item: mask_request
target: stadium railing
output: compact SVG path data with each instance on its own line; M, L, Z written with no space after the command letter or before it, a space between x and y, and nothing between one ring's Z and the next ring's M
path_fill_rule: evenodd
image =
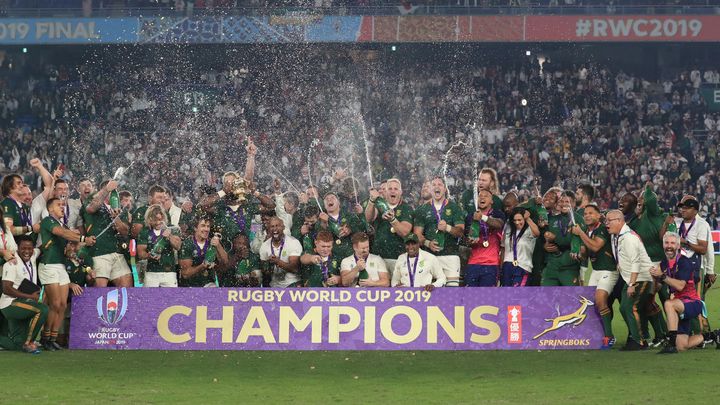
M553 6L484 6L420 5L412 11L411 15L711 15L720 14L720 4L716 5L629 5ZM367 6L365 7L254 7L205 8L195 7L192 12L192 16L230 16L234 15L253 16L294 14L342 15L404 15L400 6ZM38 7L31 8L24 6L0 6L0 17L11 18L44 17L97 17L154 16L184 16L187 11L164 7L121 7L93 8L91 13L85 14L82 8Z

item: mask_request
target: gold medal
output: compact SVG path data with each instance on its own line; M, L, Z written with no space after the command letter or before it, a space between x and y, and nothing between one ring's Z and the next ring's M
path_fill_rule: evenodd
M124 250L128 248L128 244L126 243L122 243L121 248L122 246L123 251Z
M518 262L517 260L513 260L512 264L514 264L512 265L516 267L518 266Z
M335 241L336 245L339 245L343 242L339 239L338 239Z
M391 233L395 234L396 232L395 228L393 227L391 227L390 230Z
M489 245L489 241L485 240L487 241L483 241L482 245L487 248Z

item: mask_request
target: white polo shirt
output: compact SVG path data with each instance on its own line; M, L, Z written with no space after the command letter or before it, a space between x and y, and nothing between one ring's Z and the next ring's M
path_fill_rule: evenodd
M638 273L636 281L651 281L652 277L649 271L654 265L648 255L640 237L626 224L625 224L618 235L613 235L611 239L612 241L613 255L615 256L619 273L626 283L630 283L632 273Z
M696 244L700 241L707 241L710 249L712 249L712 245L711 230L709 224L702 218L696 215L693 221L685 221L681 218L676 218L675 221L678 231L681 237L686 239L689 243ZM696 253L690 249L681 248L681 253L685 256L689 258L693 257ZM684 226L684 232L682 232L681 226Z
M291 256L301 257L302 253L302 246L298 240L291 236L284 236L284 244L280 253L280 247L273 247L275 255L279 257L281 261L288 263ZM275 268L272 277L270 286L276 288L285 288L292 284L301 281L298 273L287 272L279 268ZM271 243L273 238L269 238L262 243L259 253L261 261L267 261L272 255Z
M527 272L532 272L533 268L532 258L537 239L533 234L531 229L527 227L524 232L517 241L517 258L518 266ZM511 230L509 226L506 226L503 239L504 253L503 261L506 262L512 263L514 259L513 244L511 238ZM520 232L516 230L516 239Z
M379 255L370 254L366 260L366 270L368 274L368 278L373 281L379 281L379 274L388 272L385 262ZM340 268L341 273L351 271L356 266L357 262L354 255L350 255L342 260ZM353 284L357 283L356 279Z
M431 283L436 287L443 287L446 283L446 277L443 271L442 266L436 256L426 251L420 250L417 259L417 267L415 271L413 287L423 287ZM407 252L398 257L396 262L391 285L394 287L400 284L405 287L411 287L410 274L411 269L415 267L415 258L410 258L408 267L408 261Z
M17 289L25 278L27 279L35 284L38 284L38 272L36 263L37 259L40 254L40 250L36 248L29 262L26 264L17 256L15 264L8 262L3 265L2 274L2 281L13 281L13 288ZM3 309L11 305L16 298L3 293L0 297L0 309Z

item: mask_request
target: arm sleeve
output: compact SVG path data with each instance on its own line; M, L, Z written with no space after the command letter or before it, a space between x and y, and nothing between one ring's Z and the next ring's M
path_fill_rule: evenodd
M657 199L657 197L650 187L646 186L643 196L644 198L644 207L651 216L656 217L662 214Z
M344 258L341 262L340 269L341 273L343 271L348 271L352 270L353 265L352 262L353 261L350 257L346 257L348 258Z

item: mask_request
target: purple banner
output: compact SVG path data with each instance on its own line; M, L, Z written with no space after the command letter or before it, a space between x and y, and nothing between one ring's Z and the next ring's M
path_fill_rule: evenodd
M240 289L194 288L163 289L159 288L87 288L82 296L73 298L70 347L74 349L191 350L433 350L600 349L603 337L602 324L594 306L594 287L530 287L526 288L439 288L429 293L421 289L341 288Z

